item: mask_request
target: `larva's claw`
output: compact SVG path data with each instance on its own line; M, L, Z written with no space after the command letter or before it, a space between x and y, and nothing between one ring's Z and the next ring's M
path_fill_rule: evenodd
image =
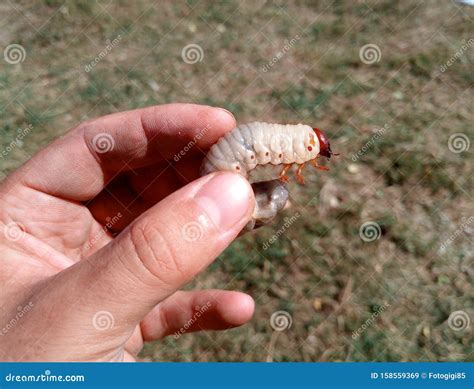
M311 159L311 163L316 169L326 171L331 170L328 167L319 165L317 161L317 158L316 158L312 160Z
M290 168L291 168L292 164L286 164L281 172L280 171L279 178L282 182L287 183L289 182L289 178L286 174Z
M296 172L296 179L299 184L304 185L305 183L304 178L302 174L302 171L305 165L305 162L298 167L298 168Z

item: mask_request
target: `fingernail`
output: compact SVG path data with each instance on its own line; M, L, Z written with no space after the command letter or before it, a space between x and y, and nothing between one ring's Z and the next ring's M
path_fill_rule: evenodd
M235 115L234 117L233 113L228 110L224 108L218 107L221 111L224 111L227 115L231 116L235 121Z
M237 174L224 172L226 173L218 173L199 190L195 197L197 203L216 226L223 230L228 230L247 217L251 201L251 188L247 181L241 176Z

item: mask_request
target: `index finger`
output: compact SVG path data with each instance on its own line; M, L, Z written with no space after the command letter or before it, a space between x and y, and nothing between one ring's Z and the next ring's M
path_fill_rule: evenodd
M78 201L85 201L95 197L114 176L123 171L154 164L160 161L178 159L185 153L203 153L224 134L234 128L236 124L232 114L221 108L191 104L168 104L112 114L85 122L69 132L38 153L13 175L9 181L14 183L18 181L22 184L52 195Z

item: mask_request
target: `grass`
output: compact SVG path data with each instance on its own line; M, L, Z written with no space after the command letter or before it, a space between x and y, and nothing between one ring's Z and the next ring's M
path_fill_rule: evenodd
M441 251L440 246L472 213L473 166L472 148L458 154L448 150L449 135L460 132L473 140L472 89L472 46L444 72L438 71L472 35L473 9L452 2L368 1L277 2L270 4L231 1L218 3L205 1L173 2L103 2L50 0L32 3L24 1L8 4L2 14L0 39L2 47L15 42L26 48L25 62L14 66L0 60L0 85L1 145L3 151L14 140L18 129L33 124L32 133L0 160L2 176L8 174L43 146L86 118L153 104L182 101L223 106L235 113L239 123L254 120L313 124L326 131L340 157L330 160L331 172L307 172L307 186L291 185L291 207L272 225L239 239L186 288L193 289L212 287L247 291L257 301L254 320L244 327L223 332L192 334L147 345L141 356L146 360L265 361L269 356L275 361L447 361L472 360L472 330L453 331L446 322L452 311L462 310L473 316L472 259L472 225ZM277 310L286 310L292 317L292 327L280 334L273 350L268 350L272 333L270 317ZM201 45L204 55L201 62L186 64L180 52L190 42ZM380 49L381 59L372 65L361 62L359 51L364 44L376 44ZM359 227L370 220L380 226L380 239L365 243L359 236ZM83 69L119 34L121 41L89 73ZM351 158L386 124L388 128L355 163ZM283 228L284 219L297 213L301 215L265 250L264 245ZM389 304L355 340L352 336L383 304ZM262 71L295 35L297 42L267 69Z

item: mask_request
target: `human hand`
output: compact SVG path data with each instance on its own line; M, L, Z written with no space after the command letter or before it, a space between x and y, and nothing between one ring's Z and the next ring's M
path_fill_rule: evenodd
M255 306L251 297L242 293L219 290L184 292L179 289L213 261L236 236L249 220L254 202L252 191L246 180L235 173L218 173L197 179L203 151L236 125L233 116L223 109L187 104L171 104L109 115L85 122L48 146L7 178L0 186L0 221L3 230L0 234L0 302L0 360L13 361L132 361L143 346L143 342L158 339L170 334L209 329L225 329L243 324L251 318Z

